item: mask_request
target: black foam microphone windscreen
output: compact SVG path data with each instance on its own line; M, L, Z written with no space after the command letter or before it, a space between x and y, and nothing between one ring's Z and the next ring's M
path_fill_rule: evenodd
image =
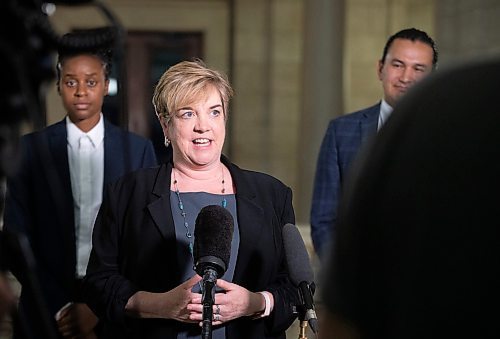
M318 333L318 323L314 305L313 297L315 286L313 281L314 277L313 271L310 262L309 256L302 237L297 227L292 224L287 224L283 227L282 234L285 253L290 279L300 292L302 305L299 317L301 321L306 320L309 324L314 333Z
M195 266L195 270L199 275L203 275L206 266L209 265L217 271L219 277L223 275L228 268L231 250L231 244L234 226L234 221L232 216L228 210L219 205L208 205L201 210L196 218L194 236L195 236L193 253Z
M299 286L300 283L306 281L309 285L314 281L314 275L310 263L309 256L302 237L297 227L292 224L286 224L283 228L282 233L286 259L289 270L290 279L295 286Z

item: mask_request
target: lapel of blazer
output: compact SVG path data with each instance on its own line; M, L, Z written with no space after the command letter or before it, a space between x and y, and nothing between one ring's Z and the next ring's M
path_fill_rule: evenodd
M51 194L54 202L54 210L51 210L59 220L58 224L65 240L63 245L65 249L65 253L70 257L72 262L76 260L76 246L73 199L67 149L67 133L65 119L63 120L55 124L48 130L46 142L42 139L39 140L41 144L37 146L40 150L45 173L47 179L50 183ZM73 275L74 271L67 273Z
M49 164L47 168L47 174L52 183L51 188L53 192L56 203L57 210L54 212L61 213L65 212L66 216L67 217L62 219L65 221L71 220L71 224L74 224L73 215L73 199L71 185L71 181L68 158L67 143L67 132L65 124L65 119L61 122L55 124L53 129L49 132L48 139L49 152L50 157L44 161ZM70 219L68 214L72 214ZM49 166L52 162L53 166Z
M124 135L120 129L104 119L104 173L103 190L111 182L127 172L128 172L127 163L129 150L127 141Z
M165 240L175 237L174 223L170 203L170 180L172 168L172 163L168 162L168 163L161 165L157 174L156 180L153 186L152 193L158 199L153 200L147 207L154 222Z
M378 120L380 113L380 102L373 106L366 109L363 115L364 119L360 121L361 133L361 142L364 143L369 138L376 134L378 125Z
M163 238L166 244L165 245L169 252L169 257L173 259L167 262L176 266L172 268L174 273L178 275L179 270L177 257L175 227L170 204L170 192L172 163L168 162L159 167L154 185L151 193L157 198L148 204L147 208L155 224Z
M226 157L222 156L221 161L228 167L232 177L236 190L237 217L240 235L240 240L235 270L233 280L236 283L241 283L244 279L247 269L250 265L251 254L258 245L258 241L264 225L264 212L261 206L257 203L255 190L252 186L244 177L240 168L235 165L230 163Z

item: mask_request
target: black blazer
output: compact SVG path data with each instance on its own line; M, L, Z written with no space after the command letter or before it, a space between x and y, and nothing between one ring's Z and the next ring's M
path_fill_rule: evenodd
M104 200L94 228L92 253L84 282L84 293L86 302L105 323L105 338L175 338L179 323L173 320L128 318L124 311L128 299L139 290L154 292L165 292L181 284L177 262L175 230L170 203L170 181L173 163L169 162L159 167L141 170L126 176L110 187ZM234 320L226 325L226 338L285 338L285 331L295 319L292 306L296 303L296 293L288 278L281 231L285 223L295 223L291 189L269 175L240 169L222 156L222 160L229 169L237 190L236 199L240 238L239 251L233 281L251 291L269 290L274 296L274 310L270 317L255 320L245 317Z
M37 276L41 286L42 293L52 317L66 302L73 301L76 287L75 282L76 250L74 212L67 148L67 134L65 118L59 122L36 132L21 137L21 162L16 174L8 179L4 223L5 230L24 233L29 239L36 260ZM157 166L156 159L151 141L121 129L104 120L104 187L125 173L142 167ZM29 310L31 301L23 292L21 296L21 307L25 310Z

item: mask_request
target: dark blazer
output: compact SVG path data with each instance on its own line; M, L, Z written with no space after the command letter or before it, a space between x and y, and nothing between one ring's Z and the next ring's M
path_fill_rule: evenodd
M23 136L20 144L21 159L20 166L13 177L8 178L4 222L6 231L26 233L36 260L37 274L46 303L52 316L66 303L74 300L75 288L76 245L73 200L68 160L66 123L65 119L49 126L42 130ZM131 170L157 165L152 143L146 139L125 131L104 120L104 186ZM31 300L22 293L21 298L21 308L29 310Z
M330 121L327 131L322 142L317 162L310 218L311 226L311 236L316 253L322 258L329 247L337 217L337 208L341 192L341 185L344 180L352 162L367 139L376 135L380 110L380 103L362 110L339 117Z
M86 302L105 323L104 333L106 338L175 338L180 323L172 320L127 318L124 311L128 299L138 291L165 292L181 284L177 259L175 229L170 202L170 188L172 163L168 162L160 167L140 170L124 177L110 187L104 200L95 225L93 237L93 248L83 287ZM233 282L255 292L265 290L273 294L275 302L271 316L256 320L245 317L234 320L226 325L226 338L285 338L285 331L295 319L292 308L296 303L296 292L288 278L281 231L285 224L295 222L291 189L269 175L240 169L222 156L222 160L229 169L236 188L237 217L240 233L240 244Z

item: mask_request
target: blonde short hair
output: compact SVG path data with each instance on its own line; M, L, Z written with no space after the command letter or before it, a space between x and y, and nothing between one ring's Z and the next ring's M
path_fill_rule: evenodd
M221 96L224 112L224 118L227 119L227 109L229 101L233 94L233 91L226 76L218 71L210 69L200 60L193 61L183 61L170 67L160 78L155 88L152 100L153 105L158 118L164 118L168 124L177 109L191 103L199 97L209 85L215 86Z

